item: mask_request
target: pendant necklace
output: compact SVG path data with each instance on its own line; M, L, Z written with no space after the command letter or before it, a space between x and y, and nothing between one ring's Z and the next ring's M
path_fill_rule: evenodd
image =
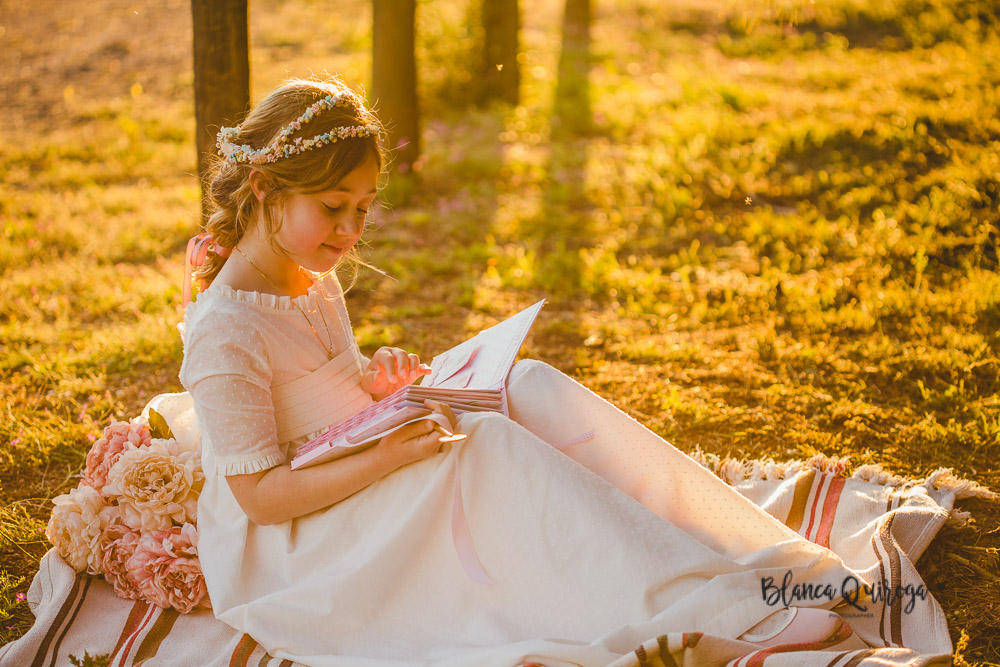
M325 327L330 345L325 343L310 319L306 313L298 303L295 298L289 297L293 305L297 308L304 318L325 351L330 360L334 359L332 333L322 308L318 309ZM234 248L266 281L280 293L282 291L238 246Z

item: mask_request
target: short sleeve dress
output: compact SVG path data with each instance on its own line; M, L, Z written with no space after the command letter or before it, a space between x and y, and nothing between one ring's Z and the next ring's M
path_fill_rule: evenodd
M224 477L287 464L299 445L372 401L359 387L365 360L354 341L339 282L329 273L296 301L321 335L327 323L335 343L332 361L292 299L213 285L187 307L184 331L185 355L180 377L195 402L206 481L199 503L199 553L216 617L257 640L272 656L327 667L512 666L528 659L546 664L608 665L648 639L672 632L694 631L734 638L774 611L761 599L761 578L792 572L795 580L837 586L852 573L833 552L800 538L677 449L568 376L538 361L516 363L508 382L510 418L494 414L461 414L458 427L470 437L424 460L405 466L333 506L281 524L262 526L249 521L230 492Z

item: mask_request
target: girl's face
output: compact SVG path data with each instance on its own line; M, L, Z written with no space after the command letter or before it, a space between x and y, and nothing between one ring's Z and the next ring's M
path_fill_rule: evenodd
M281 214L281 226L274 239L290 258L304 268L319 273L328 271L337 265L360 238L364 229L366 215L376 195L379 170L375 159L369 156L364 163L349 173L329 190L312 194L292 193L284 201Z

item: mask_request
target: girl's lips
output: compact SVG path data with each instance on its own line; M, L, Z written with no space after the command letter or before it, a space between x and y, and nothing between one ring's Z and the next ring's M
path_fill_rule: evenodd
M355 245L356 241L349 241L340 245L332 244L323 244L328 247L338 251L345 251L349 249Z

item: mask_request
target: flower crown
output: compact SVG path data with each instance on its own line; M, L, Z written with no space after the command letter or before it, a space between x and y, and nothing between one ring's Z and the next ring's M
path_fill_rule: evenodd
M290 142L288 138L321 111L339 106L354 107L356 103L351 93L339 92L335 95L328 95L309 106L299 118L287 125L269 145L257 150L247 144L239 145L235 143L240 131L239 127L222 127L217 136L217 145L219 154L231 163L261 164L274 162L280 159L340 140L357 137L376 136L382 138L382 128L376 123L336 127L329 131L309 139L297 138Z

